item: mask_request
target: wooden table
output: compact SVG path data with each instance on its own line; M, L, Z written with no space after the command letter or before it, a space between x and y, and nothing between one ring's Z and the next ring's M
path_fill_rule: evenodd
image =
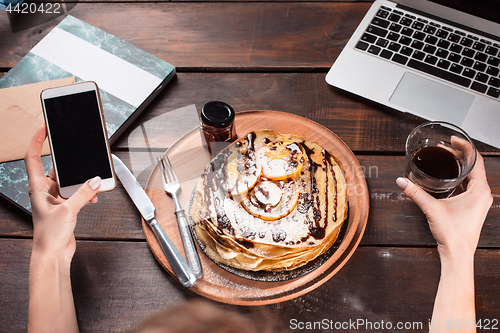
M107 3L80 1L69 13L74 16L115 35L173 64L177 69L178 75L111 149L130 166L142 165L144 171L138 179L144 185L151 167L150 154L164 152L173 141L169 129L175 126L167 116L170 111L192 104L199 108L209 100L222 100L233 106L236 111L261 109L283 111L303 116L322 124L338 135L353 151L364 169L370 193L370 213L365 233L359 247L346 265L326 283L309 293L282 303L255 307L229 305L212 302L217 306L259 317L263 311L271 316L274 332L288 332L308 323L350 323L362 320L376 325L401 323L414 328L405 331L420 331L428 325L438 284L440 269L436 245L421 211L396 186L395 179L404 173L404 142L411 129L423 120L390 110L329 86L325 81L325 74L370 6L371 1L209 2L143 2L139 0ZM201 297L182 286L162 269L151 253L142 230L140 216L120 184L114 191L99 196L99 204L86 206L80 214L76 229L77 249L72 268L72 280L77 313L82 332L124 332L151 315L170 308L182 301ZM32 240L32 219L0 198L0 332L26 331L28 307L28 271ZM500 202L500 169L499 150L483 144L477 144L485 159L488 178L495 199L483 229L476 257L476 306L478 319L500 320ZM31 29L12 34L6 12L0 12L0 71L6 72L13 66L63 18L57 19ZM149 148L131 138L131 133L147 122L162 115L168 120L153 127ZM358 326L359 330L370 331L370 326ZM344 331L356 331L350 326Z

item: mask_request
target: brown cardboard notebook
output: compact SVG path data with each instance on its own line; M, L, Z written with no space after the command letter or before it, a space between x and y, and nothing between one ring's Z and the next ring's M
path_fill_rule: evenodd
M0 79L0 89L76 76L75 82L94 81L99 87L109 140L111 145L139 115L175 75L175 67L163 60L112 35L69 15L32 48L6 75ZM31 213L31 206L28 194L28 181L23 160L18 160L0 163L0 195L28 213ZM41 159L47 172L53 166L49 155ZM24 121L29 118L29 114L24 114ZM24 153L16 155L22 158ZM19 111L17 108L9 111Z
M44 122L40 97L41 90L71 84L75 82L75 76L61 79L31 84L8 88L0 89L0 143L0 163L5 162L22 159L35 132ZM47 140L43 148L42 155L51 154Z

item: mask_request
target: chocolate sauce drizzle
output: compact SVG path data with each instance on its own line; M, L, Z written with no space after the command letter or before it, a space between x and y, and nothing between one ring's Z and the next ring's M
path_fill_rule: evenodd
M314 149L309 148L304 142L299 143L303 148L306 153L308 159L309 165L309 169L311 177L312 194L313 193L318 193L319 191L317 184L315 175L316 171L320 166L320 165L315 162L311 157L314 153Z
M305 214L312 207L313 221L308 220L309 228L309 235L316 239L323 239L326 233L326 229L328 225L329 207L330 195L332 195L329 191L329 175L328 171L331 172L333 180L335 183L333 196L335 207L337 207L337 181L334 169L331 161L332 155L324 149L322 150L323 162L324 166L322 167L312 159L312 155L316 152L305 144L305 142L301 142L300 144L306 153L308 159L311 184L311 197L305 193L299 195L299 203L297 208L300 212ZM320 223L322 215L321 204L319 197L319 190L316 175L318 168L322 169L326 175L325 180L325 218L325 225L321 227ZM337 214L335 209L332 217L334 222L337 220ZM303 237L301 241L306 241L308 237Z
M301 150L298 144L294 143L292 143L288 145L285 148L291 152L291 154L290 158L288 162L289 167L293 169L296 168L299 162L297 159L297 155L301 154ZM303 157L302 157L300 162L302 163L303 161Z
M204 201L208 207L214 206L217 215L218 231L221 235L223 233L222 229L225 229L232 235L236 234L229 219L225 213L223 203L224 198L227 196L224 186L221 185L225 183L226 178L224 170L227 164L229 152L224 151L219 154L210 162L204 182ZM213 197L213 205L212 202L212 195Z
M272 235L273 241L277 243L285 240L287 235L287 233L283 230L276 230L272 232Z
M334 157L326 150L324 148L322 152L323 156L323 159L324 165L329 167L330 172L331 172L334 183L335 193L333 193L334 206L335 208L332 217L333 221L336 222L337 220L337 208L336 210L337 204L337 179L333 165L331 161ZM327 173L326 182L326 194L327 202L328 203L329 202L328 183L328 175ZM326 209L326 215L328 218L328 211L329 205L327 204Z
M256 133L255 132L251 132L249 133L248 133L246 138L248 142L247 150L252 151L256 150L255 149L255 145L254 145L256 137Z
M297 162L295 157L301 152L300 147L302 147L307 157L310 175L311 193L299 193L299 197L296 209L302 214L308 216L308 212L312 212L312 219L307 216L305 222L308 226L309 232L296 243L305 242L311 237L317 240L324 238L328 224L329 208L330 196L333 196L334 206L337 207L337 181L335 171L332 162L337 160L326 150L322 149L323 166L315 162L312 157L315 153L314 149L307 146L304 142L289 144L287 148L293 153L289 163ZM203 186L204 190L204 201L208 207L214 207L217 216L218 232L222 235L224 229L232 235L235 236L235 231L224 211L224 200L228 195L224 185L226 181L225 169L227 168L228 159L230 152L226 150L220 153L210 162ZM324 211L325 217L325 225L321 227L322 212L316 173L320 169L326 174L325 183L325 188L326 206ZM249 132L246 137L247 145L245 154L248 161L255 161L255 144L256 136L255 132ZM272 233L273 240L278 243L286 239L286 232L283 230L274 230ZM329 193L329 173L334 183L334 193ZM243 236L250 239L254 239L257 235L247 231ZM252 242L244 241L239 241L242 245L248 248L253 246ZM337 215L336 208L332 214L333 221L337 221ZM260 232L257 236L264 239L266 233ZM271 143L267 137L262 140L266 144Z
M228 158L230 154L229 150L225 150L220 153L210 162L203 186L204 190L204 201L208 207L214 207L217 217L218 233L223 234L223 229L227 230L231 235L235 236L235 231L230 221L225 212L223 200L228 196L227 189L222 185L226 183L226 176L225 171L227 168ZM255 160L254 155L256 134L253 132L249 132L246 137L248 143L245 155L250 160ZM248 246L248 244L243 244L244 246Z

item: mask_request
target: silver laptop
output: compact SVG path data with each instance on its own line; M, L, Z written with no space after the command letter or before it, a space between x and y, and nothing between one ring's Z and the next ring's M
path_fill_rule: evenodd
M332 85L404 112L408 112L430 120L448 121L462 128L472 137L500 149L500 1L471 1L462 8L451 8L448 0L376 0L325 77L326 81Z

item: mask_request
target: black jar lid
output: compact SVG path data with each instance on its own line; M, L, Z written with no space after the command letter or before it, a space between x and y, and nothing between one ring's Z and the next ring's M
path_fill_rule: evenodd
M201 118L204 123L210 126L214 127L221 128L229 126L233 122L235 115L233 108L229 105L223 102L217 101L212 101L207 103L202 107L201 114Z

